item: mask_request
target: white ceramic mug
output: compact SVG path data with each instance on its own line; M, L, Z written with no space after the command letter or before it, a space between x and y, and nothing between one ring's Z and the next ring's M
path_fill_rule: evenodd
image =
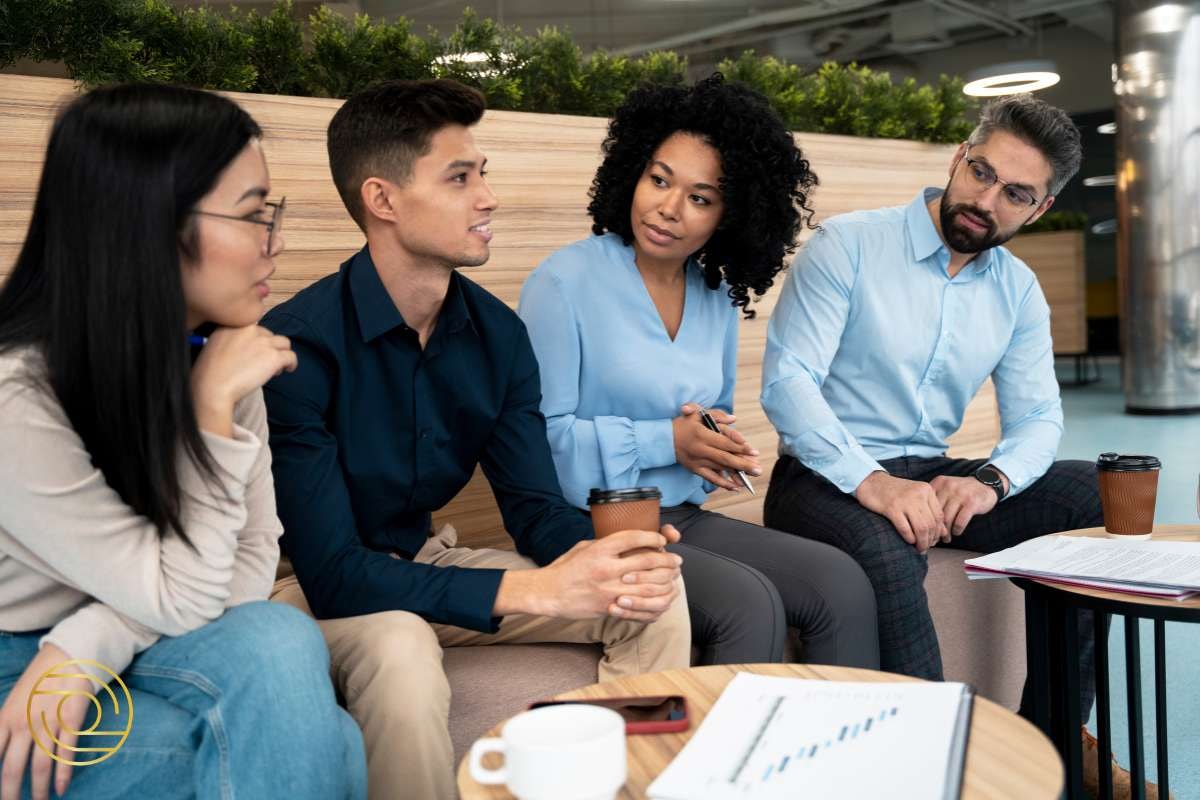
M504 784L520 800L611 800L625 783L627 772L624 720L616 711L598 706L577 704L549 706L524 712L510 719L503 727L499 738L486 738L475 741L470 754L470 774L479 784ZM483 756L491 752L503 753L506 762L500 769L487 769L482 764Z

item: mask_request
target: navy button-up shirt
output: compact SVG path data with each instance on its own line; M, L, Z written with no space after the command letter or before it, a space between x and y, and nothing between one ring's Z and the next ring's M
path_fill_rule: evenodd
M591 533L590 521L563 500L546 437L537 364L525 328L514 312L488 292L455 271L435 328L424 349L388 295L366 247L331 274L269 312L262 324L290 338L299 360L298 370L275 377L265 388L278 511L285 530L281 543L317 618L347 617L388 610L409 610L430 621L495 632L500 621L491 615L502 570L428 566L411 561L429 535L432 513L453 499L481 464L518 551L544 566Z

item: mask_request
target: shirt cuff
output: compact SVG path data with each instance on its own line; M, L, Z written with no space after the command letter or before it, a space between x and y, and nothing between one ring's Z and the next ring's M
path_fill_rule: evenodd
M852 494L869 474L876 471L884 471L878 462L872 458L859 446L853 446L835 461L820 467L809 466L832 483L845 493Z
M239 485L244 485L247 481L262 448L262 444L255 434L235 423L233 427L233 439L221 436L205 431L201 431L202 438L211 455L221 469Z
M72 659L95 661L118 675L127 668L137 653L154 643L158 638L157 634L149 635L143 640L131 630L119 624L115 614L97 603L91 603L82 607L55 625L39 642L39 647L49 643L61 649ZM95 677L105 685L111 681L112 675L91 665L79 664L79 668Z
M669 466L676 463L672 419L660 419L658 420L634 420L633 425L637 449L637 466L642 470Z
M488 633L497 633L502 618L492 615L496 598L505 570L494 569L444 567L455 571L447 589L446 595L448 605L445 616L447 623L468 629Z
M986 462L1005 475L1009 482L1009 491L1003 499L1007 500L1018 494L1030 485L1037 478L1032 478L1024 473L1016 459L1009 456L1001 455Z

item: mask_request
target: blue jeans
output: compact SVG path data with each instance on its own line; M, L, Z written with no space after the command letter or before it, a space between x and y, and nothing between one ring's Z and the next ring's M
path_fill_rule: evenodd
M330 680L328 655L322 635L313 621L289 606L263 601L236 606L214 621L181 637L165 637L137 656L122 676L132 695L134 714L130 736L112 757L93 765L76 767L66 797L104 800L135 797L264 800L283 797L334 800L366 798L366 766L361 734L351 717L337 705ZM42 632L22 634L0 633L0 703L36 654ZM21 797L30 796L28 767ZM84 728L94 720L91 711Z

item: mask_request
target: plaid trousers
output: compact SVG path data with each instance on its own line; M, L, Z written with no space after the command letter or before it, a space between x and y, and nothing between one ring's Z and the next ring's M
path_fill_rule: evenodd
M904 541L888 519L861 506L853 495L847 494L790 456L783 455L773 470L764 506L764 525L833 545L855 558L867 575L876 593L881 669L935 681L944 678L939 648L923 584L927 571L927 557ZM1095 464L1083 461L1058 461L1040 478L1019 494L1004 500L987 514L975 517L952 543L939 545L990 553L1048 533L1102 525L1103 521ZM879 462L892 476L928 482L939 475L969 477L987 460L902 457ZM1087 714L1095 694L1093 625L1090 611L1079 611L1081 709ZM1029 686L1022 697L1022 711L1028 710Z

